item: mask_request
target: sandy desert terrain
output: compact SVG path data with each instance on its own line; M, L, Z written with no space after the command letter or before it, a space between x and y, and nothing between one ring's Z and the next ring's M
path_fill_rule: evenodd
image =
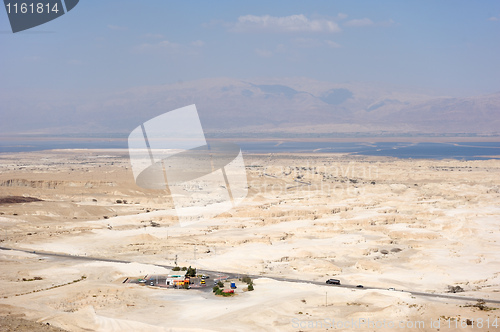
M181 227L172 209L172 203L164 191L142 189L135 185L126 150L55 150L0 155L0 197L19 196L34 197L41 201L0 204L0 246L13 248L125 260L133 263L90 261L0 249L0 331L10 331L17 321L49 330L86 331L315 331L332 330L331 321L344 323L336 326L339 331L354 329L345 323L363 319L367 322L398 325L360 326L354 330L415 331L438 331L437 321L440 331L470 331L474 323L474 330L487 331L500 330L500 304L417 296L405 291L448 294L449 286L460 286L464 291L452 295L500 301L500 160L468 161L446 160L405 160L332 154L302 154L244 155L250 193L241 205L212 219ZM210 291L166 289L121 283L127 277L172 272L153 264L173 265L177 258L177 265L263 276L254 281L255 290L227 298L217 297ZM277 281L275 277L323 282L330 278L340 279L343 284L379 287L384 289L355 289L304 283Z

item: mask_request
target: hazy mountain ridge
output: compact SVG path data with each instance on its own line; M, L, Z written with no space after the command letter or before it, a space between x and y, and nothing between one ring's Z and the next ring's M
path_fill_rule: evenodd
M309 133L326 134L347 132L438 133L476 133L487 134L499 132L500 118L500 93L466 98L440 97L377 84L361 83L338 84L302 78L241 80L226 78L215 78L158 86L149 86L134 88L103 97L92 97L76 100L56 99L14 101L7 96L0 97L7 112L0 126L1 132L48 132L56 130L60 132L85 133L109 132L126 134L143 122L168 111L191 104L196 104L205 130L210 133L240 134L245 133Z

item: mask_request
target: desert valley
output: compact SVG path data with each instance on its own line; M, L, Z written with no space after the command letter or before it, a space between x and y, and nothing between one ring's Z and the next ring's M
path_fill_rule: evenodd
M248 196L240 206L214 217L181 228L167 192L143 189L135 185L126 150L53 150L47 151L6 154L0 155L0 204L1 247L26 250L0 250L0 326L25 326L25 330L110 331L294 331L352 330L345 322L390 322L403 325L385 325L384 330L432 330L431 324L439 322L441 331L471 330L471 324L490 322L480 330L495 331L494 321L500 322L500 236L500 160L406 160L382 157L364 157L339 154L256 154L244 156L248 180ZM255 290L230 297L215 296L211 291L160 288L122 282L128 277L174 273L165 267L177 265L240 275L253 275ZM486 300L486 302L418 295L417 291ZM32 202L16 202L8 197L34 197ZM345 287L324 284L330 278L339 279ZM84 260L77 257L119 260L124 262ZM363 327L373 331L382 327L376 325ZM71 256L54 256L43 253L58 253ZM345 324L332 326L331 321Z

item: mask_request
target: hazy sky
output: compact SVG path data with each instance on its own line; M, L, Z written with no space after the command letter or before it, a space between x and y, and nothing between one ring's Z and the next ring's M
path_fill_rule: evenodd
M251 78L258 77L291 77L302 76L333 82L377 81L433 89L443 93L472 95L500 91L500 1L244 1L183 1L81 0L77 7L62 17L27 31L12 35L5 10L0 10L0 88L4 93L13 91L31 94L51 90L70 94L114 91L137 86L154 85L214 77Z

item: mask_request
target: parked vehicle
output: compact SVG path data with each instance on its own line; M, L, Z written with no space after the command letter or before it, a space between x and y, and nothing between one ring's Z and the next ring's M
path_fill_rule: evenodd
M341 285L340 280L336 279L328 279L326 282L326 284L340 285L340 283Z
M364 288L364 286L362 285L358 285L355 287L360 288Z
M395 291L395 288L391 288L393 287L387 289L390 291Z
M230 289L236 289L237 287L234 282L232 282L230 287L232 288Z

